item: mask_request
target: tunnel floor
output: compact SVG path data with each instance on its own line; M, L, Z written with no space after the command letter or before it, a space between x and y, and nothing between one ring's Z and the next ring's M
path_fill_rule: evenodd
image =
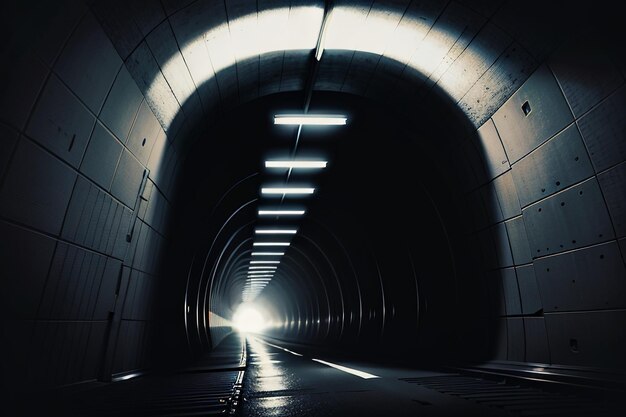
M112 383L95 383L37 396L30 394L18 400L19 406L11 415L86 416L179 416L236 415L244 417L287 416L566 416L619 416L623 410L613 402L607 403L591 396L540 387L535 384L499 377L483 376L447 371L436 371L361 360L351 360L349 355L289 343L259 336L242 336L233 332L214 350L190 366L170 371L123 377Z
M523 386L503 380L494 380L448 372L435 372L409 368L343 360L324 360L323 354L312 349L300 348L272 343L262 339L248 337L248 364L244 382L241 415L247 417L278 416L506 416L601 416L620 415L616 408L591 399L562 393L549 392L533 386Z

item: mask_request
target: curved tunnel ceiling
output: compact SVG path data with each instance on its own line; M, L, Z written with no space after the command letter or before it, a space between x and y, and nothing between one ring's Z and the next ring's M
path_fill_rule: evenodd
M504 1L342 1L326 2L169 0L160 2L72 2L42 7L39 13L18 6L8 53L17 62L7 73L2 102L3 157L0 162L3 270L25 280L3 281L6 316L26 322L7 321L7 333L17 334L8 349L23 362L35 357L32 368L50 368L44 385L58 385L149 366L152 349L200 352L215 345L231 329L228 321L241 290L238 277L250 251L260 187L267 178L259 165L272 149L289 150L294 133L276 133L268 119L278 110L331 110L356 115L353 133L330 137L329 175L320 177L320 194L305 204L307 213L275 279L259 298L283 325L274 335L303 342L413 349L461 358L623 369L624 277L624 118L624 60L610 23L599 29L609 11ZM403 199L406 210L398 214L362 189L345 196L341 191L354 174L364 181L392 180L399 173L397 184L422 197L419 205ZM90 355L70 373L48 364L37 346L51 346L67 358L88 343ZM368 139L360 155L384 159L381 169L370 170L349 158L349 145L359 135ZM399 124L391 140L376 142L386 129L374 119L378 113ZM331 209L334 200L350 208L375 201L361 216ZM386 237L411 236L399 252L387 244ZM405 167L391 171L394 149L401 155ZM186 320L186 343L172 341L180 335L182 317ZM370 216L381 210L395 229Z

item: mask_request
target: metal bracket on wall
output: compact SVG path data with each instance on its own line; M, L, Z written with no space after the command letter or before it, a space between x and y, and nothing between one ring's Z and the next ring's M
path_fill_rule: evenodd
M148 200L142 196L144 192L149 174L149 169L144 169L141 182L136 199L133 212L133 216L129 226L129 230L126 236L126 241L131 242L135 227L135 224L138 216L139 208L141 200L146 201Z

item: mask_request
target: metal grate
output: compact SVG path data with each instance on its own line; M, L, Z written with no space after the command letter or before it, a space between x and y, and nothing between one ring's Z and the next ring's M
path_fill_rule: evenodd
M518 385L510 383L460 375L451 375L417 378L399 378L404 381L437 391L441 393L455 396L484 405L507 411L512 415L544 417L553 416L583 416L606 417L619 415L605 407L605 404L591 398L582 398L570 395L545 391L537 388Z
M63 415L82 416L199 416L231 414L239 400L244 371L221 371L219 372L186 373L164 376L149 376L113 384L78 394L69 401L64 401L62 408Z

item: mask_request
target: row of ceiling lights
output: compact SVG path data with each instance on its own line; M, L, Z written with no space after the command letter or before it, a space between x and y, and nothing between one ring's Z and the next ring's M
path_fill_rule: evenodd
M294 236L297 232L297 228L275 227L277 228L256 228L255 237L276 237L276 240L264 241L255 239L242 296L244 303L253 300L272 279L285 252L277 248L285 248L290 246L290 241L285 240L284 236ZM305 125L345 125L348 117L341 115L318 115L304 114L302 115L276 115L273 122L277 125L295 125L301 127ZM265 162L265 169L288 169L290 174L292 170L311 170L327 168L327 161L315 160L269 160ZM281 197L281 204L286 196L293 197L311 195L316 191L314 187L297 187L286 184L279 187L271 186L261 188L261 195L267 197ZM288 217L292 218L304 215L306 211L302 209L286 208L262 208L258 210L259 217ZM258 248L265 248L262 250L254 251ZM283 236L282 240L279 236Z

